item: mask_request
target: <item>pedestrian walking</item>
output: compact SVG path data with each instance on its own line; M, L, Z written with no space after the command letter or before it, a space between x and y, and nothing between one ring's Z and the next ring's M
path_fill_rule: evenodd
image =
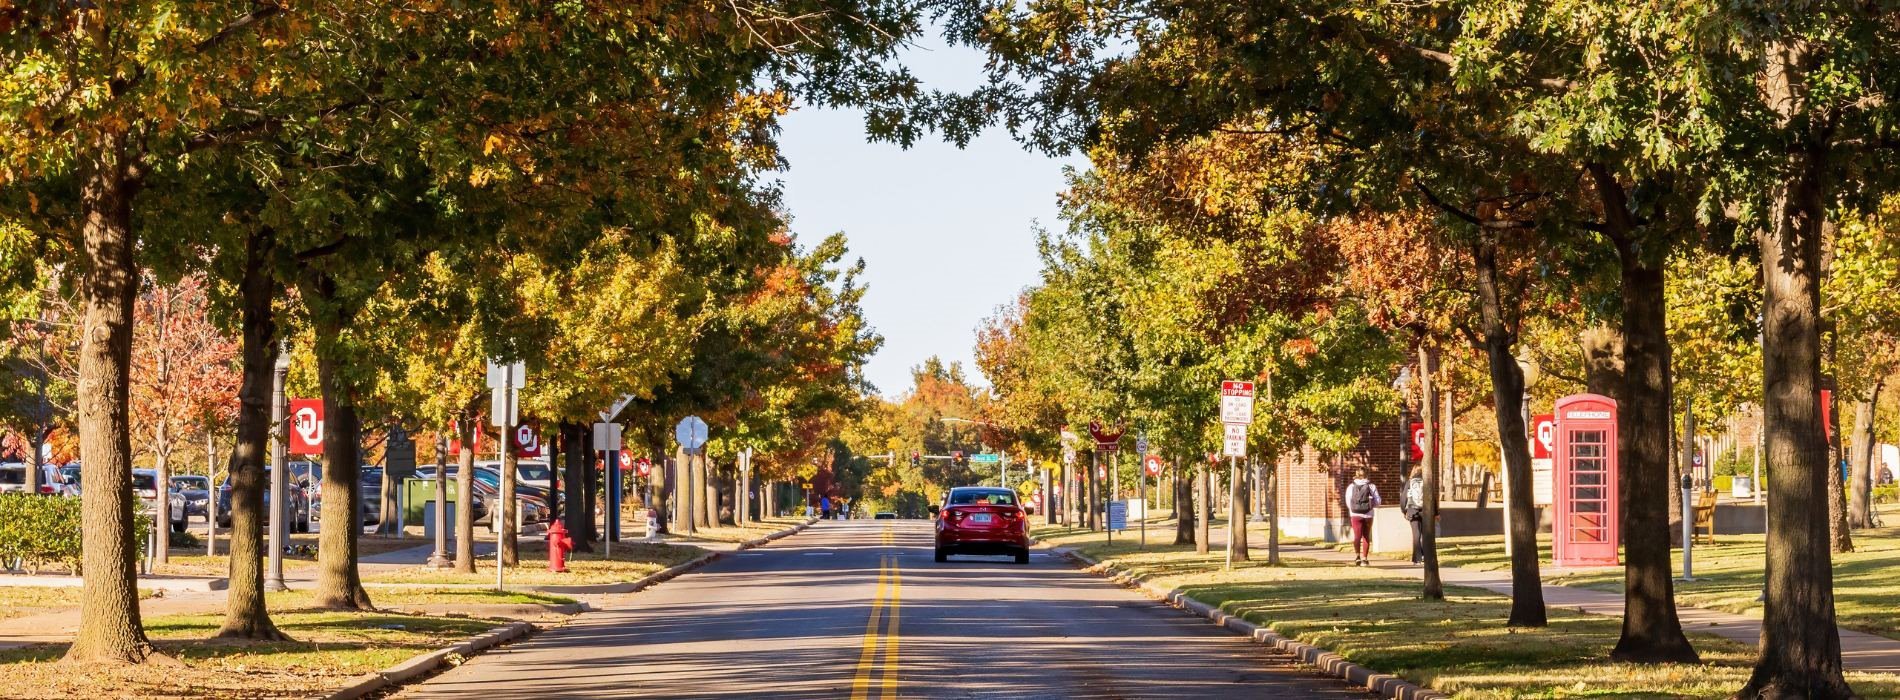
M822 496L820 500L820 511L822 515L822 519L829 520L832 516L832 512L831 501L828 496Z
M1353 540L1356 566L1368 566L1372 520L1375 510L1383 502L1375 485L1370 482L1364 469L1355 469L1352 481L1341 494L1348 513Z
M1410 477L1405 483L1401 496L1401 511L1411 524L1413 535L1412 564L1421 564L1424 559L1423 526L1424 504L1424 480L1422 468L1415 468Z

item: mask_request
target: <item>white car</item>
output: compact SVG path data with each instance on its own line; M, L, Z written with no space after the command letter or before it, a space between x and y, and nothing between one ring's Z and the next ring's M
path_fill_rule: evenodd
M0 493L11 492L24 492L26 488L26 465L22 463L10 463L0 464Z
M553 474L548 461L543 459L522 459L517 461L516 474L516 483L533 486L548 491L552 491L552 480ZM483 460L475 462L477 468L500 472L501 462L497 460Z

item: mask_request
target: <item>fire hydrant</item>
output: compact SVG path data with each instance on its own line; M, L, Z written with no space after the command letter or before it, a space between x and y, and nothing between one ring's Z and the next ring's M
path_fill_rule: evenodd
M573 543L564 526L558 519L549 526L547 534L548 556L548 567L551 572L562 573L568 572L565 564L568 552L572 551Z

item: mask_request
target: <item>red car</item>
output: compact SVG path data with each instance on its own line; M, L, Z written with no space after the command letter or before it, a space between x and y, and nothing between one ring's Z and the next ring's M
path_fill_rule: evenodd
M937 518L935 541L935 561L943 563L950 554L1013 555L1017 564L1027 564L1029 560L1028 516L1019 503L1018 495L1012 490L994 487L957 487L947 494L941 507L934 506L930 509Z

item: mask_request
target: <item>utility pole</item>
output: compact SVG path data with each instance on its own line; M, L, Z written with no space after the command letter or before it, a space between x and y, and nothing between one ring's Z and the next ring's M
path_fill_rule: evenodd
M288 498L288 450L289 428L287 417L286 381L290 363L286 342L280 341L277 358L273 368L272 427L273 441L270 474L270 511L269 519L270 547L265 585L267 591L288 591L283 572L283 553L287 544L289 507Z

